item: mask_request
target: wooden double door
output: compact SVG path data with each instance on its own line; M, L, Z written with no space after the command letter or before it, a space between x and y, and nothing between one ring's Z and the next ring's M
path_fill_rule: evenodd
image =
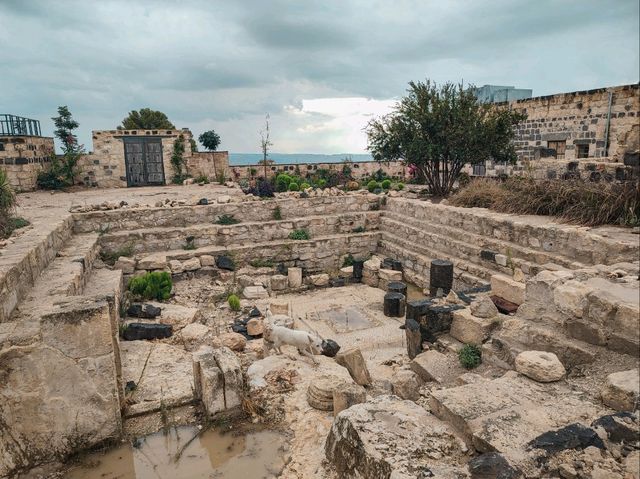
M137 137L124 138L124 144L127 186L165 185L164 169L162 154L162 144L160 138Z

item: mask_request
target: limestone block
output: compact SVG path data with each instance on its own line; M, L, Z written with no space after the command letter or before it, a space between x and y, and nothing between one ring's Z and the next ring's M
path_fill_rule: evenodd
M446 355L435 350L429 350L420 354L413 359L410 364L411 369L425 382L433 381L441 384L453 380L463 372L462 368L457 363L455 358L446 356Z
M221 204L230 203L231 201L231 197L227 195L221 195L217 197L216 201Z
M137 269L148 270L154 270L165 269L167 266L167 262L166 255L160 254L154 254L145 257L139 260L137 264Z
M371 377L365 361L359 348L351 348L338 353L335 358L336 362L347 369L356 383L360 385L371 385Z
M283 275L275 275L270 278L270 286L273 291L279 291L286 290L288 286L288 277Z
M391 379L393 393L402 399L417 401L420 397L419 389L421 385L421 381L417 374L410 370L403 369L395 372Z
M495 257L495 262L499 265L505 267L507 266L508 262L508 258L506 255L500 254L496 254Z
M261 299L268 298L268 293L266 289L262 286L248 286L243 289L243 296L247 299Z
M453 429L413 402L389 395L381 395L343 411L335 418L325 444L325 455L331 466L337 470L339 477L360 477L369 479L410 478L416 477L416 471L429 470L434 476L443 478L462 477L466 475L462 467L457 465L466 448ZM429 454L414 454L410 451L429 451ZM440 458L435 462L434 457Z
M179 333L179 337L181 341L187 344L194 344L202 341L206 337L209 332L209 328L203 324L195 323L191 323L184 327Z
M215 258L214 256L208 255L202 255L198 258L200 259L201 266L206 267L212 267L216 265Z
M525 299L525 285L514 280L504 275L491 275L491 290L493 294L513 303L519 305L523 304Z
M366 401L366 391L361 385L345 383L340 385L333 390L333 412L335 416L342 411L349 408L354 405L362 403Z
M488 379L476 373L467 372L467 373L462 374L456 378L456 384L460 386L468 384L473 384L478 382L487 381Z
M246 338L242 335L238 333L232 332L224 333L219 336L219 341L220 339L222 345L234 351L241 351L245 348L246 344Z
M607 378L605 385L601 392L603 403L607 406L617 411L633 411L638 408L638 403L640 384L640 371L637 369L633 369L610 374Z
M296 267L289 267L288 270L288 283L290 288L300 288L302 285L302 268Z
M222 372L224 379L224 393L225 409L229 409L241 406L243 395L243 377L241 364L239 359L231 349L223 347L213 349L213 353L217 366Z
M402 281L402 271L398 271L389 269L380 268L378 271L379 279L384 280L388 282L393 281Z
M285 300L280 300L272 299L269 303L270 312L274 315L289 315L289 302Z
M453 311L453 320L451 325L450 336L465 344L469 344L480 345L489 338L491 333L500 323L499 316L491 318L480 318L473 315L468 308Z
M126 257L120 256L114 265L114 269L121 269L123 274L133 274L135 271L136 263L134 259Z
M318 287L328 286L330 279L329 275L325 273L320 273L322 274L311 275L307 277L307 282L312 285Z
M516 371L536 381L544 383L558 381L562 379L566 373L565 368L554 353L543 351L524 351L516 356L515 361L515 367Z
M172 274L179 274L183 272L184 272L184 268L182 262L178 260L170 260L169 263L169 267L171 271Z
M353 266L348 266L340 269L339 274L340 278L351 278L353 274Z
M589 293L587 297L587 304L585 313L586 319L590 322L603 326L612 322L616 314L618 299L606 290L598 289Z
M247 333L251 336L261 336L264 332L264 323L262 319L258 318L251 318L247 323Z
M243 382L241 366L239 360L229 348L223 347L219 348L203 347L193 355L193 372L196 397L202 401L206 413L211 416L223 411L241 406L243 390Z
M498 312L497 308L491 299L488 294L480 294L471 302L470 306L471 314L479 318L492 318L497 316Z
M326 374L321 376L315 377L310 381L307 391L307 401L310 406L316 409L326 411L333 411L333 391L350 383L343 378L338 376Z
M553 300L558 310L575 318L582 318L587 302L587 295L591 292L593 288L589 287L585 284L578 281L571 280L557 286L553 292Z

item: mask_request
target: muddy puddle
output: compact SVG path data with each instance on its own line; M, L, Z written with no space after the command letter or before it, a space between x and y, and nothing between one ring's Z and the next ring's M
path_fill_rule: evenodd
M240 433L211 430L205 432L185 446L198 431L195 427L185 426L171 429L167 436L160 432L139 439L136 447L128 444L103 452L84 457L81 464L70 469L63 477L70 479L193 479L199 478L250 479L274 478L283 468L286 445L285 439L281 434L271 431L264 431Z

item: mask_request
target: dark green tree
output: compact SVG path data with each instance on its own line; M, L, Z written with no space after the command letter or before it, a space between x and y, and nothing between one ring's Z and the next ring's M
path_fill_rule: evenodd
M133 110L129 114L122 122L122 127L117 127L120 129L125 129L129 130L134 129L175 129L175 127L169 120L165 113L147 108L141 108L139 111Z
M220 136L213 130L209 130L201 134L198 139L203 146L209 151L216 151L221 142Z
M79 123L73 119L72 115L67 106L60 106L58 109L58 116L52 118L55 128L54 133L55 137L59 139L62 145L63 151L77 147L77 136L72 132L79 127Z
M55 127L54 134L61 142L62 156L57 156L52 153L52 160L49 168L40 172L37 181L40 187L48 189L57 189L74 184L74 179L78 173L78 163L81 156L85 153L84 149L84 145L79 144L76 136L74 130L79 127L79 123L73 119L72 115L67 106L60 106L58 109L58 116L52 118Z
M367 127L368 147L377 161L402 160L416 167L420 177L424 179L433 195L444 196L449 194L464 165L482 163L490 159L502 162L515 162L517 158L513 144L514 126L527 117L523 114L489 104L478 103L471 89L464 89L462 85L447 83L441 86L428 80L424 82L410 82L408 92L396 106L393 112L381 118L372 120Z

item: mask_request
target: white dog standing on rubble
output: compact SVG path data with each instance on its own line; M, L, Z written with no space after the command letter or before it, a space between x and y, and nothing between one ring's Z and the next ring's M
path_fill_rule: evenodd
M278 354L282 354L281 345L288 345L296 347L300 354L309 357L315 365L317 362L313 356L321 352L322 339L306 331L299 330L295 330L275 324L275 320L280 316L284 319L291 319L284 315L272 315L268 306L265 313L265 328L263 336L264 343L265 355L268 354L269 349L274 349Z

